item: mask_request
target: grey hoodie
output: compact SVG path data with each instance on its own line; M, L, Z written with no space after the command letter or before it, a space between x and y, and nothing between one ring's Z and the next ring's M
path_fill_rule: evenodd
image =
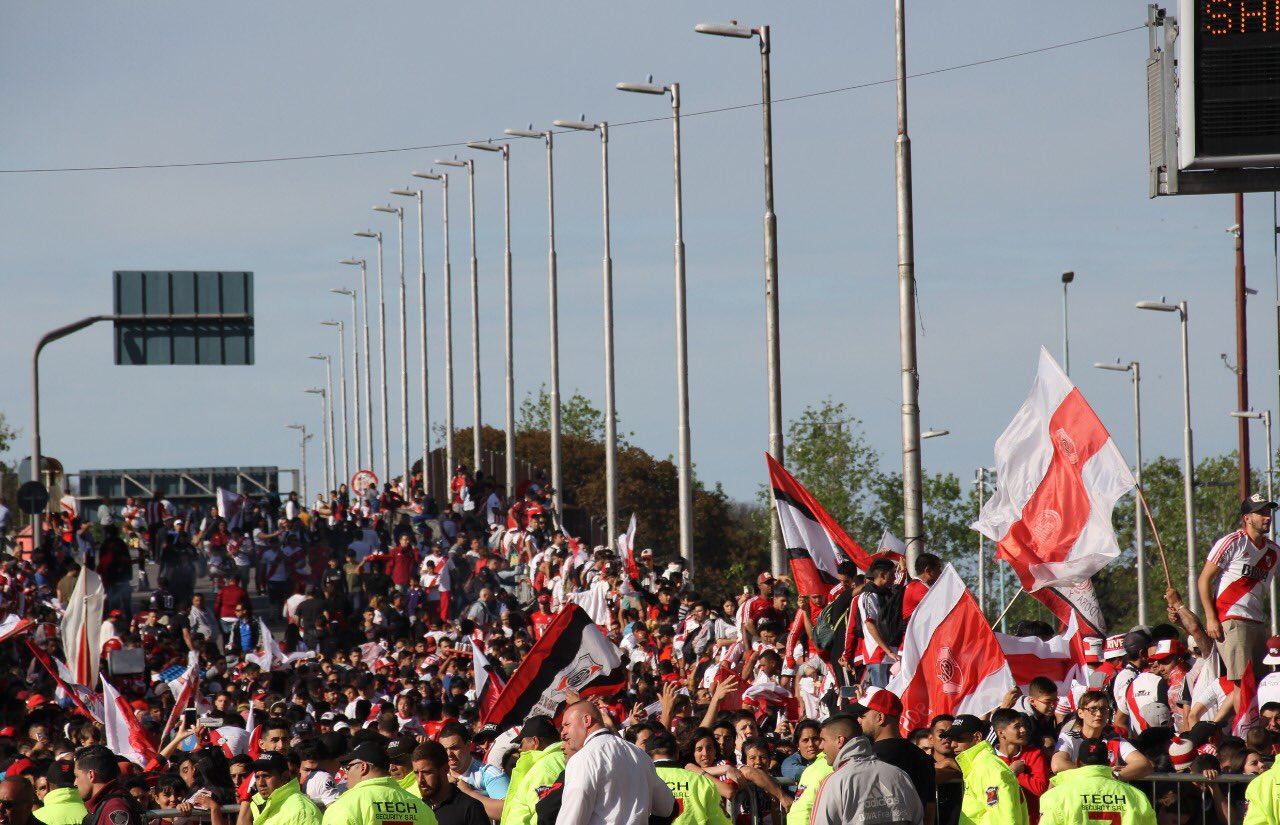
M867 737L857 736L846 743L837 754L834 772L827 777L817 791L811 822L815 825L922 825L923 807L913 784L904 771L877 759Z

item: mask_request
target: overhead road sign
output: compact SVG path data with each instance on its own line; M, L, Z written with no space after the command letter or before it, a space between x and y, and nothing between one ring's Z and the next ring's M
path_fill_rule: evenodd
M253 272L189 271L115 271L113 284L115 341L115 364L120 365L252 365L254 361Z

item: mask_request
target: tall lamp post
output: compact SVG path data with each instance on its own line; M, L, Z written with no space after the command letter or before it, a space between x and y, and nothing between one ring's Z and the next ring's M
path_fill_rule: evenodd
M406 283L404 256L404 208L387 206L373 206L374 211L396 215L398 223L399 278L400 340L400 375L402 473L403 495L407 498L409 494L409 445L408 422L408 384ZM388 477L392 473L388 465Z
M698 24L694 30L704 34L744 39L758 38L761 61L761 92L763 117L764 191L764 258L769 425L769 452L780 464L784 463L779 325L777 227L774 207L770 62L771 40L769 26L750 27L739 25L735 21L728 24ZM775 577L785 572L787 561L775 508L771 516L771 568Z
M425 259L425 233L424 194L423 190L393 189L389 193L399 196L416 198L418 210L418 225L420 242L419 301L419 322L421 333L421 355L420 388L422 432L422 488L425 493L429 491L429 478L428 465L430 454L430 433L428 379L427 306L426 292L427 286Z
M504 463L506 500L511 503L515 487L515 438L513 308L513 281L510 218L510 144L495 145L488 143L467 143L468 148L501 154L503 166L504 275L503 282L504 303L505 421L505 458Z
M1187 594L1188 604L1193 612L1199 609L1199 597L1196 585L1197 576L1195 568L1195 522L1193 441L1191 420L1189 370L1188 319L1188 305L1186 301L1172 304L1161 301L1142 301L1135 304L1138 309L1178 313L1180 320L1182 357L1184 416L1184 499L1186 531Z
M442 260L445 381L445 487L448 488L448 479L453 466L454 400L451 300L451 264L449 236L448 174L413 171L412 176L419 179L439 181L442 187ZM424 336L424 364L426 352L425 334ZM424 382L426 377L426 371L424 366Z
M364 349L364 394L366 406L366 418L367 426L365 435L368 460L371 469L374 464L373 431L373 397L371 385L372 378L370 337L368 311L369 304L366 259L342 259L340 264L360 266L361 275L361 307Z
M337 476L337 447L335 433L335 416L333 398L333 387L331 371L331 357L327 355L318 354L309 356L313 360L323 361L325 365L326 384L323 396L328 429L328 447L327 460L330 485L326 493L336 490L338 485ZM322 431L326 421L322 420Z
M1273 501L1273 483L1274 463L1272 447L1272 439L1271 414L1269 410L1257 411L1235 411L1230 414L1238 419L1259 420L1263 423L1267 447L1266 493L1268 501ZM1278 627L1277 594L1277 584L1274 575L1270 584L1270 616L1271 632L1273 636L1280 632ZM1270 538L1274 541L1275 535L1275 524L1273 519L1269 531Z
M1135 479L1138 491L1142 490L1142 445L1140 383L1140 364L1136 360L1127 364L1095 363L1094 368L1112 371L1130 373L1132 377L1134 400L1135 434ZM1147 621L1145 530L1141 499L1135 494L1135 527L1136 573L1138 596L1138 623L1146 625Z
M354 441L355 449L356 469L363 469L363 458L361 436L360 374L360 350L359 337L357 333L357 304L356 293L352 290L344 288L330 289L332 293L348 296L352 299L353 383L352 401L354 413L355 437ZM345 430L345 412L344 415L344 441L347 437ZM346 393L344 388L344 410L346 402ZM340 326L340 338L343 333ZM350 480L350 473L346 479ZM343 379L345 383L345 370Z
M346 372L346 356L344 326L343 321L333 320L321 321L324 326L336 327L339 334L339 362L342 432L343 436L342 445L342 474L340 484L350 479L351 475L349 464L349 441ZM335 465L336 463L336 449L335 451Z
M380 359L380 407L381 429L381 450L383 481L389 481L391 472L389 453L389 418L387 388L387 360L385 318L385 293L383 255L383 234L379 231L366 230L354 233L358 237L375 239L377 243L378 259L378 328Z
M470 216L470 280L473 364L473 411L474 415L473 438L473 471L479 468L481 460L482 399L481 394L479 318L478 297L478 265L476 246L475 175L474 159L463 160L436 160L437 165L463 168L467 169Z
M694 572L690 430L689 419L686 289L685 272L685 249L683 237L680 125L680 85L676 83L665 85L653 84L651 77L647 83L620 83L615 87L622 91L655 95L670 95L672 109L675 216L675 275L678 428L678 477L680 550L691 578Z
M328 417L328 397L325 388L308 388L305 392L319 395L322 402L321 435L324 452L323 475L326 495L329 490L333 489L330 472L331 468L330 461L331 452L329 439L326 435L325 422Z
M977 597L980 608L986 616L987 598L986 594L985 545L985 536L978 530L977 586ZM981 513L985 501L988 478L995 475L995 468L979 467L975 472L975 478L972 483L978 488L978 509Z
M1063 370L1069 377L1070 371L1069 348L1068 299L1068 285L1073 282L1075 275L1074 271L1067 271L1062 273L1061 278L1063 297Z
M306 488L307 480L307 452L306 443L312 436L307 434L305 425L299 424L288 424L286 428L300 430L301 464L302 481L300 494L303 506L307 506Z
M613 293L609 187L608 122L590 123L582 120L574 121L556 120L553 125L557 127L586 131L599 131L601 139L603 239L603 262L602 266L605 384L605 408L606 524L609 543L613 543L618 535L617 504L617 423L614 369L615 365L614 342Z

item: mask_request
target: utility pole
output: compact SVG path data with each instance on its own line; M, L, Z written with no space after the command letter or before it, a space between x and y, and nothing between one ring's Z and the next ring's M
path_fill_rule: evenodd
M1247 295L1244 244L1244 201L1242 192L1235 195L1235 225L1232 229L1235 248L1236 334L1237 358L1237 410L1250 410L1248 395L1247 317L1246 308ZM1245 419L1238 419L1239 493L1242 500L1251 493L1251 481L1249 443L1249 422Z

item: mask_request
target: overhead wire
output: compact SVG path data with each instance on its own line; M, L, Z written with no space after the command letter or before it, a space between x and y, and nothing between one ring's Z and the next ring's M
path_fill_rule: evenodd
M223 160L161 163L4 169L0 169L0 174L31 174L191 168L291 162L367 156L439 149L462 148L472 139L433 144L340 152ZM1119 30L965 63L909 74L907 79L915 79L1002 62L1093 42L1145 29L1146 25L1138 25ZM895 83L896 79L890 78L773 99L773 103L784 103L843 93ZM715 114L762 106L759 101L755 102L682 112L684 118ZM667 120L666 115L635 120L610 123L610 128L615 129Z

